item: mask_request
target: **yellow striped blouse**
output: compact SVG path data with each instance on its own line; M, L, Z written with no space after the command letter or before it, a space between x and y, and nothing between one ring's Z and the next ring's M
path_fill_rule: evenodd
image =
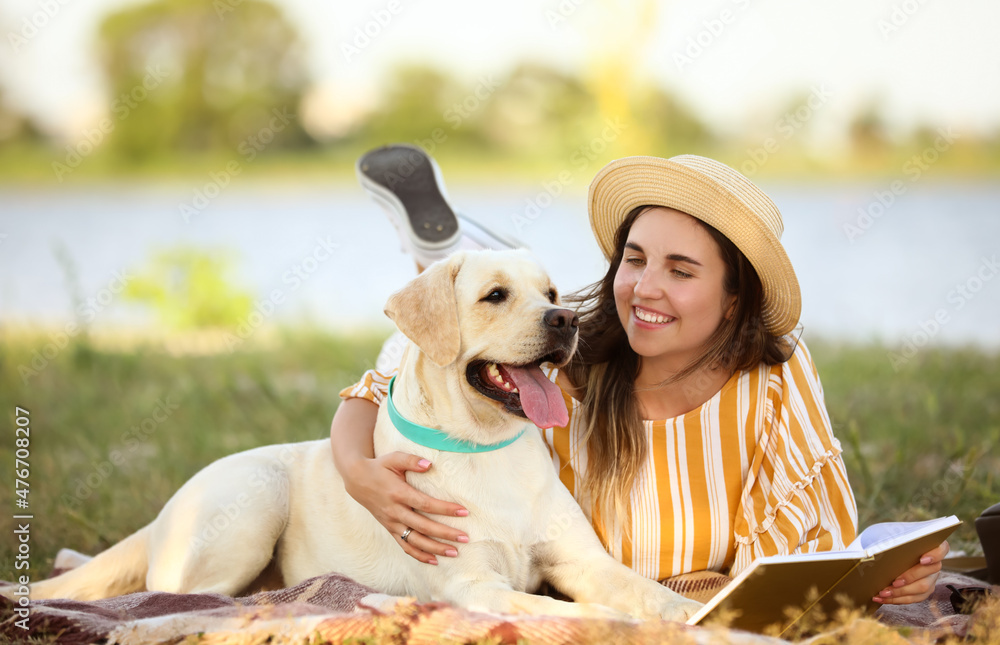
M840 444L833 435L818 375L805 345L801 341L787 363L738 372L711 399L695 410L671 419L644 421L649 450L632 492L628 515L630 535L612 518L596 518L582 482L587 462L587 448L581 441L579 402L563 392L571 416L567 426L541 430L560 478L587 513L610 554L645 577L658 580L693 571L714 570L734 576L760 556L842 549L854 539L857 525L856 506L843 463ZM343 398L359 397L381 403L389 376L372 370L357 384L340 392ZM555 381L556 369L548 375Z

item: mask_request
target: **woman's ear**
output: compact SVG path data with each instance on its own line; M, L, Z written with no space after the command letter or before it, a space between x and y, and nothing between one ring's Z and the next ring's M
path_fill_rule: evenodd
M736 312L738 300L736 294L727 294L727 295L724 301L724 307L725 311L724 316L724 320L732 320Z

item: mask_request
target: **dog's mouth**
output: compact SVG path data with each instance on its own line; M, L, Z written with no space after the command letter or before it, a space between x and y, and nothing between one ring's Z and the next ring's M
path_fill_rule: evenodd
M568 357L563 350L558 350L535 362L524 365L515 365L479 360L469 363L466 372L467 381L476 391L489 398L500 402L508 412L529 419L540 428L564 426L568 423L568 411L560 389L546 377L540 368L540 363L549 362L558 365L564 364Z

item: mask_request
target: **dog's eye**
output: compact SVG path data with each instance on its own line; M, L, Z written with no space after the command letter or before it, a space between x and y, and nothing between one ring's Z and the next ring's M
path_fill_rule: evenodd
M483 301L494 303L502 302L506 300L508 294L506 290L501 288L494 289L480 300Z
M551 288L550 288L547 295L550 302L550 303L555 304L557 297L557 293L555 289Z

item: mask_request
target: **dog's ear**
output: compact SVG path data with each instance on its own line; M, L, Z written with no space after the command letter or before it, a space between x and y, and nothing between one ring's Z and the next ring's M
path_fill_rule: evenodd
M461 344L455 288L456 277L464 261L464 253L452 255L447 261L439 261L421 273L404 288L389 297L384 311L406 337L412 341L436 364L443 367L452 363L458 358Z

